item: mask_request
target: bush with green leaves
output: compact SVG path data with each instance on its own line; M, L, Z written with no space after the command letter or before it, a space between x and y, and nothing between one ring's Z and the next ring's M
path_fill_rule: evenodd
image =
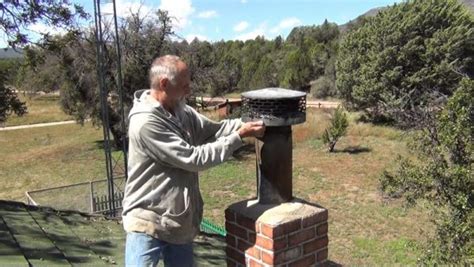
M364 111L375 120L381 117L394 120L407 127L413 127L413 117L418 115L420 110L431 102L435 102L452 95L462 77L461 73L472 77L474 73L474 17L468 9L455 0L412 0L395 5L380 12L377 16L370 18L359 28L345 36L339 47L337 68L337 88L349 107Z
M21 116L27 112L26 104L18 99L17 95L10 87L6 85L2 82L0 82L0 123L5 122L8 116L14 113L19 116ZM6 80L6 75L4 71L0 70L0 80L2 81Z
M336 90L335 86L334 81L329 78L325 76L322 76L312 83L311 88L311 94L313 97L321 99L322 98L326 98L330 96L335 96L335 92Z
M330 121L330 125L324 132L322 136L323 141L328 147L328 152L333 152L335 146L339 139L345 135L347 131L349 124L346 113L342 107L338 106L335 110Z
M427 123L423 129L417 132L411 147L418 158L415 162L405 158L400 159L400 166L394 172L385 172L381 179L381 186L383 191L392 197L404 197L410 205L424 198L432 209L432 214L437 227L436 235L424 259L425 263L460 264L472 265L474 261L474 214L473 210L474 200L474 178L472 166L474 159L474 81L468 78L464 78L444 109L438 113L432 123Z

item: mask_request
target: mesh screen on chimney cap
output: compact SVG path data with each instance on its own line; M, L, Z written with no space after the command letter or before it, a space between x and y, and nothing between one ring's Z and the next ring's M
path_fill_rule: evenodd
M280 88L265 88L263 89L255 90L242 93L242 120L246 122L250 121L263 120L266 126L288 126L305 122L306 116L306 93L304 92Z

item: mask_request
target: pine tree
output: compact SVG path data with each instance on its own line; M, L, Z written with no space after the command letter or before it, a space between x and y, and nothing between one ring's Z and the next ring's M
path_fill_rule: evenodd
M437 227L436 235L431 238L430 247L423 259L425 264L432 265L438 263L445 264L468 265L472 264L472 256L474 252L474 176L472 172L472 166L474 158L474 81L468 78L464 78L444 109L434 115L435 119L423 129L417 133L410 148L414 154L418 156L418 160L402 158L398 169L393 172L385 172L381 179L382 190L392 197L404 197L410 205L422 199L432 210L432 215Z
M335 110L331 118L330 125L324 132L322 137L323 141L328 147L328 151L333 152L336 144L339 140L342 137L346 134L349 124L346 113L342 107L338 106Z
M389 8L381 12L375 17L371 18L360 28L346 36L340 46L337 65L337 87L341 95L351 107L366 111L372 119L385 118L394 119L401 124L411 127L415 116L432 100L436 101L441 97L449 97L457 87L464 73L470 77L474 76L474 45L474 20L472 14L461 4L454 0L434 0L430 1L412 0Z

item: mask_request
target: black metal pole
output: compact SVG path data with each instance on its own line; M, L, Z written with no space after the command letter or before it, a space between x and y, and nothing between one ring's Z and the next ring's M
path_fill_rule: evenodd
M122 148L124 156L124 171L125 181L128 177L127 162L128 162L127 149L128 145L126 136L127 130L125 124L125 116L123 99L124 95L123 88L122 76L121 61L122 58L121 53L120 43L118 29L117 15L116 8L116 2L117 1L113 0L113 12L115 31L116 54L117 56L117 86L119 93L120 110L121 122L121 128L123 136L122 137Z
M114 196L114 189L112 165L111 156L109 126L108 106L107 105L106 90L104 72L104 64L103 60L105 55L104 54L105 44L103 40L103 35L101 15L100 6L100 0L94 0L94 7L95 19L96 33L95 31L96 39L98 77L100 94L101 111L103 128L104 144L104 149L106 161L106 168L108 185L109 207L110 211L109 215L115 217L116 214Z

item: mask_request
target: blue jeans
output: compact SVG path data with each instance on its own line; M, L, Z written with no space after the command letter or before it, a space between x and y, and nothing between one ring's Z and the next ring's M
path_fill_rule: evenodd
M177 244L172 244L155 238L143 233L132 232L128 233L127 232L125 254L125 266L156 266L161 258L163 258L165 267L193 267L193 250L192 243L179 245Z

